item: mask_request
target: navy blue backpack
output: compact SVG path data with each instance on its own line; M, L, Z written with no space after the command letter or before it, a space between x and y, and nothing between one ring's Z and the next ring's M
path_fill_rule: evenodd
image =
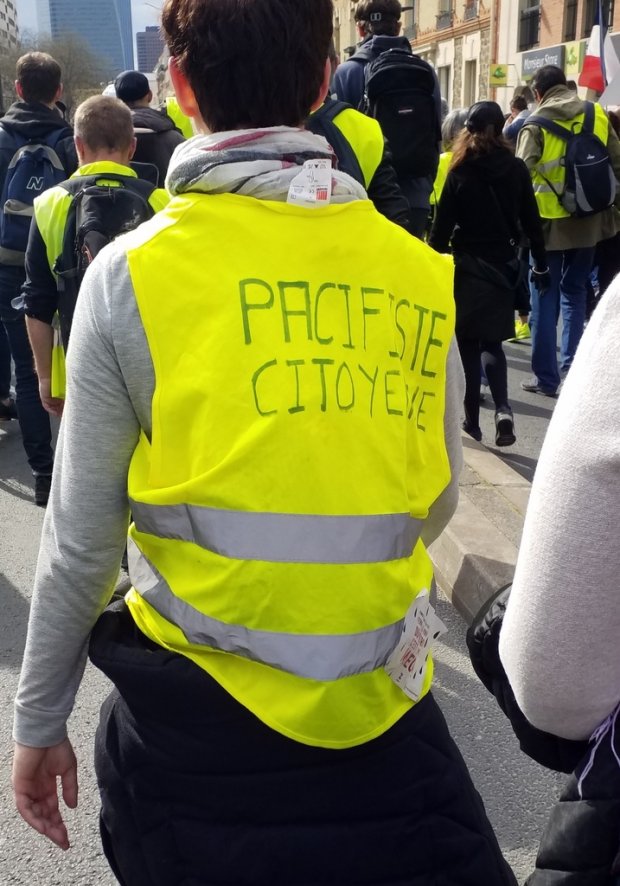
M525 125L534 124L566 142L566 152L562 162L565 168L565 184L563 192L559 193L550 181L538 169L538 172L547 183L564 209L572 216L585 217L604 211L613 205L616 196L617 186L616 179L607 148L594 133L595 111L594 104L586 101L584 111L584 120L581 129L576 131L577 122L570 130L542 116L532 115L527 119Z
M56 151L57 143L68 134L63 128L55 131L49 141L35 140L29 141L19 136L14 137L18 146L8 166L0 198L0 263L8 265L23 265L33 211L34 200L44 191L67 179L67 174Z

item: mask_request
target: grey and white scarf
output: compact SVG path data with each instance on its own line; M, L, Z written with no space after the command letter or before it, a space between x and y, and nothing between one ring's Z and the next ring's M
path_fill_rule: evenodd
M307 160L327 158L334 162L335 153L324 138L304 130L288 127L274 127L263 129L240 130L195 136L178 146L172 157L166 181L166 188L173 195L189 192L197 192L215 194L232 193L259 198L285 202L293 179ZM368 198L361 184L343 172L332 169L332 203L344 203Z

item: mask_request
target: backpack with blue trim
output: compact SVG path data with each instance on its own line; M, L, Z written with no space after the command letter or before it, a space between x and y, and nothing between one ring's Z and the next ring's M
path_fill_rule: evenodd
M35 198L48 189L67 179L67 173L56 151L58 143L67 136L67 129L59 128L48 140L38 139L28 140L18 135L12 135L18 146L9 163L0 198L0 264L23 266Z
M604 211L612 206L616 197L617 183L607 147L594 133L595 109L593 102L585 102L583 126L576 132L577 122L569 129L540 115L531 115L526 121L526 125L534 124L566 142L566 152L561 162L565 169L565 179L564 190L560 193L539 169L538 172L554 193L562 207L573 217L586 217Z

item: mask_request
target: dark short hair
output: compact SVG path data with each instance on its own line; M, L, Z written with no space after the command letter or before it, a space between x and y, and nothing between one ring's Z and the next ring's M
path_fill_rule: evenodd
M523 95L517 95L512 99L511 104L511 108L518 111L525 111L528 107L528 103Z
M567 82L566 77L562 69L554 65L546 65L537 70L533 78L531 84L532 88L542 97L552 88L559 85L566 86Z
M92 150L123 151L130 147L134 134L133 122L130 110L121 100L110 96L97 95L86 100L78 106L75 116L74 125L75 135L82 139L86 146Z
M354 15L356 22L364 25L367 32L377 36L396 36L399 32L399 23L402 12L402 7L399 0L360 0L356 6Z
M40 52L29 52L18 59L16 66L16 78L20 85L24 100L29 103L38 103L51 104L54 100L61 84L61 70L60 66L53 57L46 53Z
M165 0L162 12L162 30L171 55L193 90L202 118L211 131L283 125L298 126L304 121L319 95L333 31L333 0Z

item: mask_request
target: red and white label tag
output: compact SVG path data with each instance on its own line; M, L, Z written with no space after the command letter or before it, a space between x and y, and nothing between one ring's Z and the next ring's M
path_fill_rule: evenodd
M386 671L399 688L410 698L417 702L422 690L426 668L427 659L437 638L446 632L447 628L436 614L429 598L429 591L425 588L418 595L406 615L401 639L389 658L385 666Z
M309 160L305 162L301 170L292 181L289 190L287 202L296 205L316 208L329 205L331 201L332 189L332 170L331 161L326 158Z

